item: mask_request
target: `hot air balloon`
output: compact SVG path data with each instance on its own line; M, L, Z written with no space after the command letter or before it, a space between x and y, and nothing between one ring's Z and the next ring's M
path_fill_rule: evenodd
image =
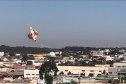
M32 27L28 28L30 29L28 33L28 37L34 41L36 41L38 36L38 32L37 31L32 29Z

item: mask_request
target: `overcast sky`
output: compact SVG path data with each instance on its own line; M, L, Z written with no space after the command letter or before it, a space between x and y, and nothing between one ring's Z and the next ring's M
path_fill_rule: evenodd
M73 46L94 47L126 47L126 1L122 0L122 1L113 0L115 1L109 0L111 1L107 0L102 1L98 0L93 1L93 0L87 1L89 0L83 0L77 1L73 0L65 1L66 0L58 1L59 0L49 1L40 0L36 1L35 0L27 1L22 1L24 0L18 1L10 1L6 0L8 1L0 1L0 30L1 28L0 35L0 45L17 46L22 46L41 47L45 47L43 46L54 48L61 48L67 46ZM37 30L39 34L38 37L37 42L34 42L27 37L27 34L29 30L29 27L33 27L33 29Z

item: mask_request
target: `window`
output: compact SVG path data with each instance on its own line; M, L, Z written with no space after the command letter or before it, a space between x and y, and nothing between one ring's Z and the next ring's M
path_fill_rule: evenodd
M90 70L90 72L94 72L94 70Z
M31 74L27 74L25 75L29 75Z
M85 70L82 70L83 73Z
M122 66L118 66L116 67L120 67Z
M85 76L85 73L84 73L79 74Z
M93 73L89 73L89 76L92 77L95 75Z
M109 72L109 74L112 74L112 72Z
M64 70L67 71L69 70Z

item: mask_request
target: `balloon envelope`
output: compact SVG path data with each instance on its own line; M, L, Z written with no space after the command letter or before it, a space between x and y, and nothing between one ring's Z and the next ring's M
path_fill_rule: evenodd
M32 27L30 27L30 29L28 33L28 37L34 41L36 41L38 36L38 32L37 31L32 29Z

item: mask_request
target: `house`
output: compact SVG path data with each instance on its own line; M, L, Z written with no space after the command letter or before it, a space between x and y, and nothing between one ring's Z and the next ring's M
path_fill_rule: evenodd
M0 52L0 59L3 55L4 57L4 52Z
M108 61L112 61L113 60L110 56L106 56L106 59L104 60Z
M1 67L0 70L0 72L7 72L9 69L9 67Z
M27 61L32 61L33 65L36 66L41 66L44 62L44 60L29 60Z
M27 65L23 66L19 64L15 64L11 67L15 70L20 70L31 69L35 69L35 66L33 65Z
M23 54L17 53L15 53L14 56L21 56Z
M2 81L7 82L12 82L13 80L13 78L11 77L4 77Z
M103 56L104 51L100 50L96 51L91 51L92 56Z
M2 57L1 60L5 61L3 62L9 61L8 58L9 57Z
M21 60L16 60L13 62L17 63L21 63Z
M21 56L9 56L9 60L14 61L14 62L18 60L21 60Z

